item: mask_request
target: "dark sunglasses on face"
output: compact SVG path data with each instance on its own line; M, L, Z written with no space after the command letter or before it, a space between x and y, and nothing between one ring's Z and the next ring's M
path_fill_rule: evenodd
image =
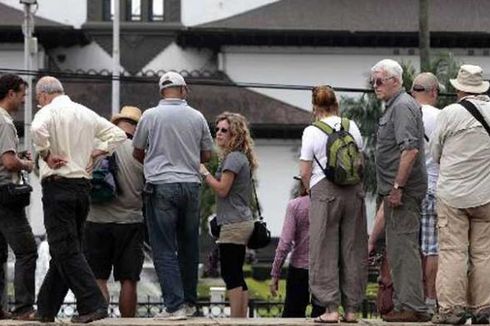
M216 134L217 133L221 131L221 133L227 133L228 131L229 130L225 128L221 128L217 127L215 129Z
M374 78L370 80L370 85L371 83L372 87L378 87L384 85L386 81L390 80L390 79L394 78L392 75L391 77L379 78Z

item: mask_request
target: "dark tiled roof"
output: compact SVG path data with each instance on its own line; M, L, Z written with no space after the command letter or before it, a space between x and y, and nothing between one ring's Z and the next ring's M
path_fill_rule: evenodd
M249 120L253 128L259 130L260 136L266 138L273 137L295 138L300 137L302 129L311 122L311 113L301 109L245 88L219 86L193 85L192 80L188 80L190 91L188 98L189 104L203 113L209 123L213 124L216 116L224 111L229 111L241 113ZM92 109L101 115L109 118L111 114L111 96L112 92L111 83L107 81L62 80L66 94L76 101ZM133 105L145 109L156 106L160 98L156 81L149 83L130 81L122 81L121 86L121 105ZM22 120L24 111L19 111L16 116L17 120ZM271 130L274 130L276 136L270 135ZM289 133L283 133L289 129Z
M281 0L232 17L200 25L190 29L215 29L220 30L234 29L291 31L296 30L350 32L418 32L418 1L414 0ZM490 0L430 0L429 23L431 31L440 32L485 33L490 32Z
M14 8L1 3L0 4L0 27L10 27L21 28L24 19L24 15L23 11ZM36 27L57 27L68 26L63 24L47 19L35 16L34 21Z

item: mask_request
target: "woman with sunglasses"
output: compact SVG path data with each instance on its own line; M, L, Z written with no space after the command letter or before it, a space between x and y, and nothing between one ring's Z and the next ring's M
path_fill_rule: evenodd
M248 122L241 114L225 112L216 117L216 143L219 148L219 156L220 162L215 176L211 175L205 166L201 164L201 173L205 182L211 187L217 195L217 222L221 227L219 238L217 239L220 255L221 273L226 285L228 298L230 303L231 317L245 318L247 314L248 300L248 290L243 273L243 267L245 256L246 246L254 228L253 216L250 207L250 199L252 195L252 175L257 166L257 162L248 126Z
M303 132L300 162L300 172L304 185L309 191L311 200L309 218L310 222L309 231L310 238L309 251L309 283L314 303L326 308L323 314L313 320L319 323L337 323L339 319L339 306L342 305L344 312L342 321L352 323L357 321L357 313L363 300L365 287L367 280L367 234L363 187L362 183L340 186L327 179L323 169L327 165L328 159L326 153L328 139L332 134L328 135L315 126L309 126ZM332 130L341 130L342 121L339 115L339 106L333 89L328 86L318 86L313 89L312 96L313 112L315 119L327 124ZM354 139L360 150L363 144L361 135L357 125L350 120L346 129Z

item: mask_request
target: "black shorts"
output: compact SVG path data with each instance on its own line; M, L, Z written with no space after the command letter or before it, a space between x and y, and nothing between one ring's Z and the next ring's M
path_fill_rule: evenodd
M114 280L119 281L126 280L139 281L144 259L143 245L144 231L144 223L123 224L109 223L99 223L87 222L85 227L84 250L86 258L96 278L106 280L110 277L112 267L114 267Z

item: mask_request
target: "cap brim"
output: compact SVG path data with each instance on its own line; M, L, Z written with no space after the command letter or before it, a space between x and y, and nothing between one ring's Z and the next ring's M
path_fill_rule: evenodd
M487 92L490 86L490 83L487 81L483 81L481 85L477 86L472 86L460 84L457 80L458 79L450 79L450 82L452 86L456 89L467 93L480 94Z

